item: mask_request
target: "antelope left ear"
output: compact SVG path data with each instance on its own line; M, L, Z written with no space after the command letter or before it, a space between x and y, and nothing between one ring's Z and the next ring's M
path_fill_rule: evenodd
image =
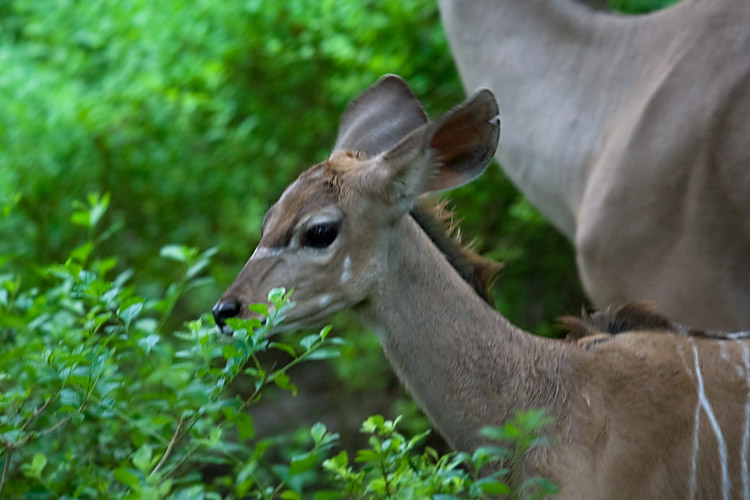
M384 153L379 158L383 163L381 173L388 178L388 198L393 201L413 200L422 193L451 189L471 181L483 173L495 153L499 138L500 126L497 103L492 93L485 88L477 91L463 103L448 112L436 122L426 124L413 131L391 150Z

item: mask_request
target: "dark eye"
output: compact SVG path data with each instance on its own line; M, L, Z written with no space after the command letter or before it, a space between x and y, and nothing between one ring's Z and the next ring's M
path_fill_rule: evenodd
M317 248L324 248L329 246L336 238L338 234L338 224L334 223L321 223L312 226L306 230L299 243L303 246Z

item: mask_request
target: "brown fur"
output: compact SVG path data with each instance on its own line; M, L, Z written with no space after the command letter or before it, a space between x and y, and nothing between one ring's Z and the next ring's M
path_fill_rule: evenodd
M678 327L660 313L650 304L643 302L634 302L621 306L608 308L603 311L599 311L589 314L584 311L581 317L566 316L559 319L560 323L568 332L568 338L576 340L591 335L616 334L628 331L649 330L669 331L675 333L679 331Z
M587 345L604 340L615 334L636 331L667 332L691 337L721 340L735 340L750 338L750 332L727 332L689 327L672 322L651 304L646 302L634 302L620 306L607 308L606 310L592 313L583 312L581 317L566 316L559 319L560 326L568 332L566 338Z

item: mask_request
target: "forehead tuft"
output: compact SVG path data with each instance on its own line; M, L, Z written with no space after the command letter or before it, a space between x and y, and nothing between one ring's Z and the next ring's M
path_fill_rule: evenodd
M325 168L334 177L348 174L353 172L362 166L362 163L368 159L368 157L365 153L358 151L338 151L325 162Z

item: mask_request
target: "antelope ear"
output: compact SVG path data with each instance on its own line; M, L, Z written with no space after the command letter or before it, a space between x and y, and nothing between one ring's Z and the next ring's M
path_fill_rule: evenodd
M490 90L482 89L477 91L463 103L450 110L437 122L425 124L412 132L393 148L379 156L379 176L386 183L385 192L388 201L398 202L400 206L407 206L419 195L427 192L451 189L471 181L483 173L497 149L500 127L497 102Z
M432 154L431 160L436 167L434 174L427 179L422 191L427 192L451 189L472 181L483 173L491 160L497 148L500 132L499 108L492 92L487 89L481 89L476 91L463 103L447 112L441 119L434 124L428 147Z
M408 134L428 122L428 118L421 105L403 79L395 75L385 75L348 105L342 116L332 156L341 151L360 152L371 158L393 148Z

